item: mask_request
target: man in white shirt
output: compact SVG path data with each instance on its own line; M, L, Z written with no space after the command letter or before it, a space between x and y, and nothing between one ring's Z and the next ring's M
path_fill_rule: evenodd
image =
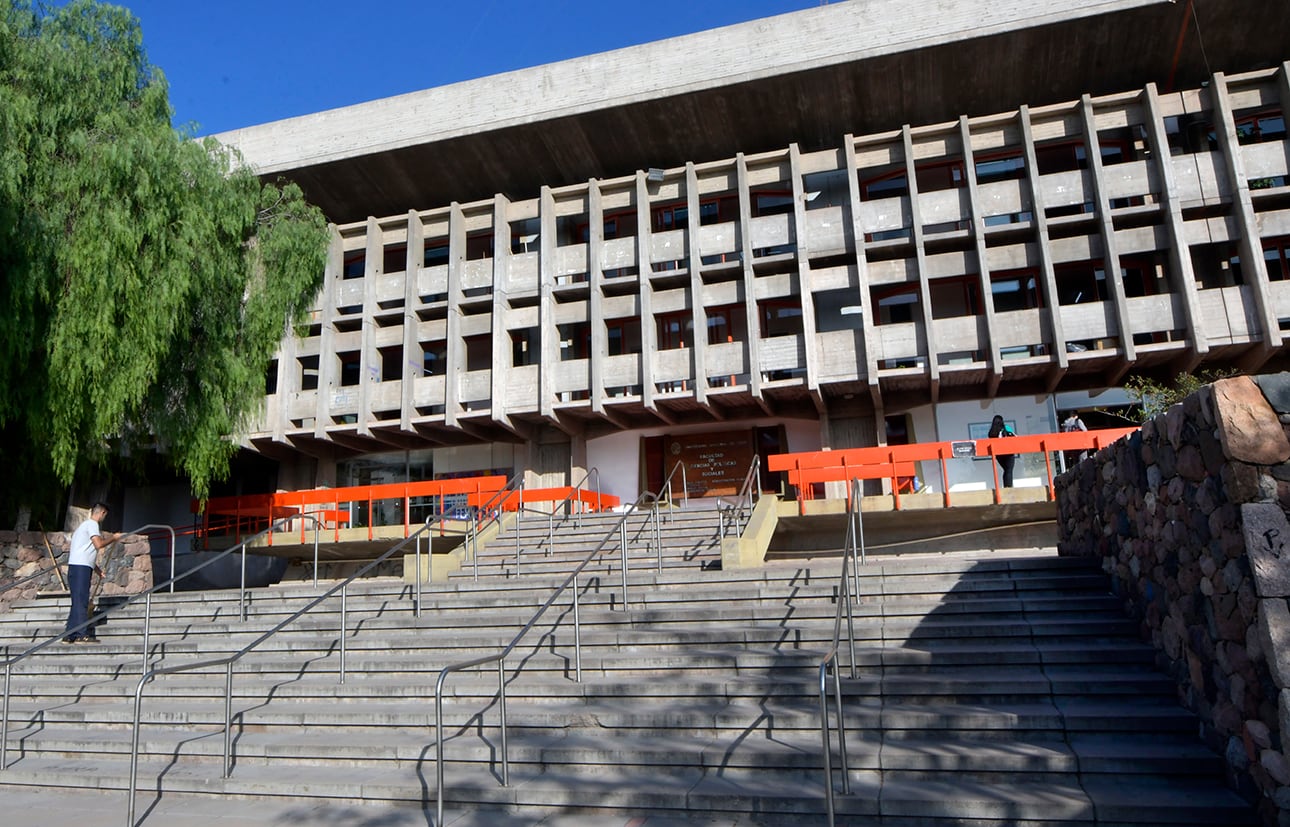
M100 522L106 518L109 509L106 504L99 502L92 507L89 517L78 526L71 538L68 561L68 585L71 595L71 603L63 643L97 643L92 626L82 629L76 628L88 621L91 575L98 569L97 562L98 552L120 539L121 533L101 533Z

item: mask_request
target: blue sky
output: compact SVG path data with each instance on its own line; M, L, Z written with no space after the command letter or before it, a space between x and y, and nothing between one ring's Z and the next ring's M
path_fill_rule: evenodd
M196 123L198 134L208 134L613 49L817 6L822 0L670 0L602 2L587 0L422 0L418 2L355 2L351 0L216 0L207 3L179 0L116 0L139 17L150 61L167 75L176 125Z

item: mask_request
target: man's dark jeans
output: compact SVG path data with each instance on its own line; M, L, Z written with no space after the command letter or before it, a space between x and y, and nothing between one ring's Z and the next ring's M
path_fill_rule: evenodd
M71 595L71 604L66 629L69 630L68 638L75 639L94 636L94 630L92 626L73 632L69 632L86 621L88 617L88 612L92 567L80 565L68 565L68 585Z

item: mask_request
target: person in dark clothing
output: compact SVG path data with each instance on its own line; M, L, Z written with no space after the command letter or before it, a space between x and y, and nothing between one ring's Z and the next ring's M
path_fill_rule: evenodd
M995 457L1002 475L1002 485L1009 488L1013 486L1013 471L1016 458L1014 454L1000 454L996 452ZM1008 428L1001 415L994 415L987 437L992 438L1015 436L1015 432Z

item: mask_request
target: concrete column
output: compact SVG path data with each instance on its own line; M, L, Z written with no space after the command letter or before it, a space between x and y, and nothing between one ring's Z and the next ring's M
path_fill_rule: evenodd
M1205 331L1204 316L1200 306L1199 292L1191 259L1181 205L1176 195L1177 187L1173 163L1164 126L1158 92L1154 82L1145 87L1143 98L1145 124L1160 182L1160 196L1169 240L1168 251L1170 266L1176 280L1172 287L1182 296L1192 353L1180 370L1189 373L1195 369L1208 351L1208 337Z
M375 339L375 322L373 316L377 307L377 283L383 274L384 248L382 229L375 218L369 216L367 224L365 271L363 283L363 304L361 316L360 351L360 379L358 390L357 433L366 436L371 434L370 425L371 399L374 393L373 386L380 380L381 362Z
M686 163L687 228L686 233L687 266L690 278L689 299L691 307L693 331L690 346L692 384L696 401L701 405L707 405L708 383L706 373L706 360L708 341L707 316L703 298L703 282L701 272L701 258L699 250L700 206L697 176L693 162Z
M511 262L512 258L508 217L509 198L498 193L494 198L493 221L494 239L491 332L490 408L492 420L508 428L510 423L508 412L511 406L506 379L512 357L509 334L506 323Z
M857 354L857 365L868 382L870 395L876 408L881 408L881 395L876 357L877 347L865 243L865 235L861 214L861 198L854 136L848 133L843 140L843 157L846 168L848 187L848 208L851 222L859 303L862 310L862 352Z
M555 235L556 231L554 198L550 187L544 185L541 189L539 205L539 355L538 408L541 415L551 421L555 420L554 405L556 394L554 379L556 368L560 360L559 335L555 311L554 288L555 277L554 270Z
M449 253L447 267L447 302L445 348L445 386L444 395L445 425L456 428L461 406L461 395L460 386L466 365L465 345L462 337L461 306L463 296L461 287L463 266L466 259L466 235L463 211L459 203L455 201L450 204L449 225Z
M939 370L932 314L923 225L919 203L916 167L910 126L906 123L902 128L902 138L906 169L908 195L911 221L911 238L914 249L919 288L919 303L925 332L925 370L929 380L931 403L939 401Z
M656 393L653 364L653 358L658 348L657 327L652 308L652 265L651 260L652 230L648 182L644 171L638 170L636 174L637 236L637 251L639 290L639 304L642 351L639 357L642 406L653 414L658 413L655 397Z
M1107 384L1116 384L1136 358L1136 349L1133 342L1133 333L1129 319L1120 261L1102 161L1092 98L1086 94L1082 96L1080 109L1084 131L1088 171L1093 187L1103 249L1105 280L1107 284L1119 333L1120 349L1123 360L1122 368Z
M587 185L588 236L587 240L588 322L590 333L590 349L588 363L588 393L591 410L597 414L603 414L605 410L604 360L608 358L608 339L603 307L603 291L604 277L602 259L602 249L604 241L604 221L601 195L598 181L591 179Z
M1214 126L1223 159L1223 166L1228 182L1228 191L1237 228L1243 279L1253 297L1262 339L1259 362L1265 361L1272 351L1281 347L1283 339L1274 304L1260 240L1259 226L1254 210L1225 77L1221 72L1214 75L1209 88L1212 104ZM1284 93L1286 65L1283 63L1280 90ZM1290 100L1283 96L1283 112Z
M986 328L986 360L990 373L987 396L992 399L997 393L1002 377L1002 369L1000 349L997 343L995 313L993 302L992 284L988 262L984 220L979 211L980 198L978 190L969 120L966 115L961 115L959 121L959 131L964 169L964 176L969 195L969 223L978 266L979 288L981 292L983 316Z
M424 261L424 226L418 213L410 209L407 219L407 242L405 272L401 378L400 431L413 432L412 419L415 415L415 384L423 373L423 361L418 333L419 319L415 310L421 298L418 287L419 271Z
M332 386L336 372L335 361L335 341L334 320L336 313L336 293L343 278L344 253L342 239L334 224L331 231L331 242L329 246L327 271L320 300L320 333L314 433L315 439L328 440L327 426L330 421L329 407Z
M1026 172L1026 184L1031 203L1032 225L1035 230L1035 247L1040 269L1039 282L1044 299L1044 312L1050 333L1051 360L1053 364L1049 377L1047 393L1052 394L1069 367L1066 343L1047 221L1031 121L1028 106L1022 105L1019 110L1018 120L1021 132Z
M753 264L754 255L751 236L752 200L746 158L742 152L736 156L736 174L739 210L739 243L742 277L743 297L747 332L746 343L746 354L749 373L749 393L767 413L771 412L762 390L763 381L760 353L760 346L762 335Z
M794 143L789 146L790 174L793 196L793 217L800 305L802 314L803 342L807 389L818 412L824 408L819 388L819 371L818 338L815 320L809 245L805 222L805 203L800 148Z

